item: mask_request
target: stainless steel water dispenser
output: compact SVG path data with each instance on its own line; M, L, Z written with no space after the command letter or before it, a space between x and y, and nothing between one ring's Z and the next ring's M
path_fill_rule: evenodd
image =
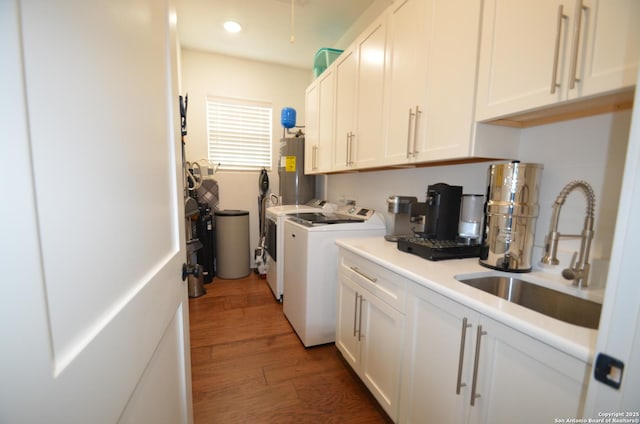
M485 223L482 241L482 248L479 261L481 265L494 269L511 272L531 272L532 254L536 222L539 210L538 200L541 177L543 166L539 164L514 162L490 165L488 173L487 202L485 208Z

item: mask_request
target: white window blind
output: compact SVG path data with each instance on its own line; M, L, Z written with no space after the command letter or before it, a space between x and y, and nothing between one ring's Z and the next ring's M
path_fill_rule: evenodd
M271 171L272 157L272 108L271 104L208 96L207 104L208 159L214 163L219 164L219 169L226 170L260 170L264 168Z

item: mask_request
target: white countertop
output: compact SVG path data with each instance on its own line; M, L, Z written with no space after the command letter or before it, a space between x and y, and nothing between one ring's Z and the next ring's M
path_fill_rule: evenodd
M566 323L528 309L459 282L453 277L463 274L495 274L495 271L480 265L477 258L432 261L398 250L396 242L388 242L382 237L370 237L372 238L341 239L336 242L340 247L357 254L421 285L475 310L510 327L535 338L557 349L588 363L593 363L597 335L597 331ZM524 274L507 274L511 276L523 275L527 280L549 288L602 303L604 289L578 289L569 282L556 275L540 272L531 272Z

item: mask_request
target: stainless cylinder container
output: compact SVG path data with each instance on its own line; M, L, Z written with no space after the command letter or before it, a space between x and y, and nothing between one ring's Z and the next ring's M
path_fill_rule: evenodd
M541 164L513 162L508 163L491 165L488 170L487 201L485 208L485 222L481 253L479 261L481 265L494 269L510 272L529 272L532 268L532 254L536 222L539 210L538 200L541 176L543 168Z

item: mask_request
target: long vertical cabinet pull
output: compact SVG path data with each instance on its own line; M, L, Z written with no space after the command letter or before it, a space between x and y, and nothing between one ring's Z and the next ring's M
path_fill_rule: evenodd
M557 81L557 77L559 56L560 45L561 37L561 32L563 20L568 17L563 12L563 6L562 4L558 6L557 24L556 29L556 35L553 66L551 81L550 94L555 94L556 90L560 85Z
M351 136L351 132L348 132L346 136L346 158L345 165L348 166L350 165L350 146Z
M318 150L318 146L315 146L315 144L312 148L312 170L316 170L318 169L317 162Z
M477 385L477 378L479 363L481 340L482 336L488 334L482 330L482 325L478 325L477 329L477 333L475 355L474 362L472 383L470 403L472 407L475 405L475 399L481 396L476 393Z
M358 292L356 292L355 297L354 311L353 326L353 337L355 337L357 333L357 320L358 304L358 300L359 296L360 296Z
M461 337L459 354L459 358L458 371L456 385L456 394L459 395L461 387L465 387L467 383L462 383L462 375L464 356L465 345L467 328L469 328L472 326L468 322L468 318L464 317L462 322Z
M407 159L412 157L412 139L411 135L412 125L413 127L412 122L415 115L412 108L410 108L409 111L408 119L407 138L407 147L406 151L407 153L406 155Z
M580 82L580 80L577 76L577 65L579 49L581 28L582 22L582 14L583 10L589 9L583 5L583 1L581 0L578 3L576 11L573 32L572 52L570 68L570 78L569 89L574 89L576 82Z
M416 107L415 119L414 121L413 142L412 155L415 157L419 153L417 149L417 144L418 130L419 120L422 113L421 109L420 111L418 104Z
M353 148L352 143L353 145L353 139L355 135L353 132L349 131L347 134L346 153L346 166L352 166L354 162L353 159Z
M355 135L352 131L350 134L350 142L349 161L349 166L353 166L354 164L354 160L353 147Z
M359 316L358 335L358 341L361 341L362 333L362 313L364 300L363 295L360 295L360 305Z

